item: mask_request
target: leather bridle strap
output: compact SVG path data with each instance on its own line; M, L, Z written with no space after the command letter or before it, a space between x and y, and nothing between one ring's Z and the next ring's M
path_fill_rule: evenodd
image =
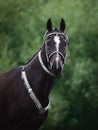
M46 32L43 39L44 39L45 42L46 38L52 35L62 35L66 37L66 34L61 32L54 32L47 34L47 32Z
M42 106L40 102L33 91L28 81L24 67L24 65L21 72L21 76L24 82L26 88L29 94L29 95L33 101L40 114L41 114L45 113L48 109L50 105L50 101L48 104L45 108L43 107Z
M59 52L56 51L52 52L49 56L49 60L54 54L58 54L57 53L62 57L63 60L63 62L65 58L63 54L59 51L57 51Z
M51 76L55 76L54 75L45 65L42 60L41 53L41 51L39 51L38 56L38 58L42 68L43 68L43 70Z

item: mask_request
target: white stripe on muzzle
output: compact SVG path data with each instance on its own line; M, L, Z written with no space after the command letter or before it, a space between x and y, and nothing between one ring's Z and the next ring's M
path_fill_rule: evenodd
M55 37L54 35L54 40L56 44L56 46L55 44L57 54L56 55L56 69L58 69L58 65L59 61L58 63L59 59L59 48L60 42L60 38L57 34Z

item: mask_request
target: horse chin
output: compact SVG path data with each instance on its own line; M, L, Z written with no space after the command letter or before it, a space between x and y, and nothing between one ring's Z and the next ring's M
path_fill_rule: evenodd
M60 76L63 68L61 64L59 63L57 66L56 62L53 62L51 65L51 69L54 75L56 76Z
M61 76L61 71L53 71L54 75L57 77Z

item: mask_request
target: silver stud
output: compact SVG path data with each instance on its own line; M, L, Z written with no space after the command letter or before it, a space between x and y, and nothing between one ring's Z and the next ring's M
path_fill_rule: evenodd
M28 92L31 93L32 91L31 87L30 89L29 87Z

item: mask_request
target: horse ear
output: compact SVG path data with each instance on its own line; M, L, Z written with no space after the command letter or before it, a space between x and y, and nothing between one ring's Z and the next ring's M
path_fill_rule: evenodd
M60 24L60 29L63 33L66 27L66 25L64 19L62 17Z
M52 30L52 22L50 17L47 22L47 30L50 31Z

